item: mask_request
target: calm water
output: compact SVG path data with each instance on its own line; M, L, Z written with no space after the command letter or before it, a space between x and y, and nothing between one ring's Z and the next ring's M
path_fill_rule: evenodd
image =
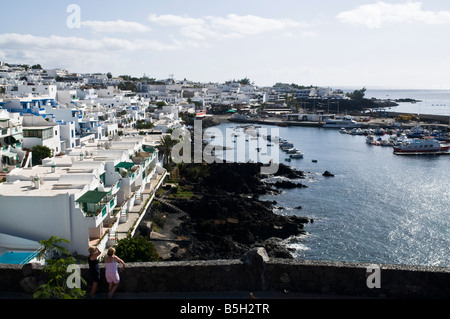
M389 99L396 100L394 99L409 98L418 100L421 102L413 103L399 103L399 106L392 108L393 111L400 112L408 112L418 114L450 115L450 90L372 90L368 89L365 94L365 98Z
M450 226L450 156L424 157L403 157L393 155L392 148L366 145L364 136L354 136L340 133L336 130L300 127L278 127L262 126L270 131L277 128L281 137L291 142L304 153L304 159L294 159L289 163L285 161L286 154L280 151L280 161L307 173L307 179L302 181L308 188L286 190L282 194L263 198L277 201L285 209L275 209L278 214L292 214L314 218L314 223L304 226L309 235L288 239L287 244L296 249L295 258L305 259L400 264L450 266L450 239L448 231ZM236 127L235 123L225 123L218 127L225 132L225 128ZM322 173L327 169L336 177L323 177ZM301 204L302 210L294 209Z

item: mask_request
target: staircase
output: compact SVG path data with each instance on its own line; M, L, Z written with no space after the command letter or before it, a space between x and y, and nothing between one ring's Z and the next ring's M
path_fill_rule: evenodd
M157 200L162 204L167 207L171 209L173 211L177 213L186 214L188 214L187 213L176 206L170 203L169 201L165 200L163 196L159 196L155 199Z

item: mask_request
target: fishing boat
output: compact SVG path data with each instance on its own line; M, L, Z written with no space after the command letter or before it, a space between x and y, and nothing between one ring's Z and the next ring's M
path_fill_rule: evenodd
M284 142L280 142L279 147L283 149L284 148L288 149L294 147L293 143L288 142L286 141L282 141Z
M416 138L412 139L408 139L404 141L393 147L394 153L399 154L407 153L412 154L432 154L437 153L446 152L450 149L450 145L444 145L439 142L433 138L425 138L421 139Z
M290 158L297 159L303 158L304 154L299 151L295 152L297 153L291 154L290 153Z
M368 135L366 138L366 143L370 145L375 145L376 140L375 139L373 135Z
M294 147L295 148L290 148L284 151L288 154L294 154L298 152L298 149Z

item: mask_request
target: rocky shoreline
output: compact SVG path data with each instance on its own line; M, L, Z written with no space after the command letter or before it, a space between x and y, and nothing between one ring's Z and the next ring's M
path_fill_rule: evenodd
M276 183L269 183L266 176L260 174L261 163L236 163L220 164L214 163L209 165L197 164L183 164L179 170L179 177L173 187L166 187L165 194L158 194L160 205L165 212L166 226L156 233L146 228L155 212L146 215L139 228L141 234L148 235L159 251L162 260L203 260L236 259L253 247L264 247L271 257L293 259L293 255L281 241L292 236L298 236L305 233L303 226L311 221L305 217L277 215L273 211L276 201L263 201L259 199L260 195L279 193L281 188L306 187L300 183L296 183L290 180L304 178L304 173L282 164L274 176L285 177L284 181ZM179 196L188 190L191 196Z

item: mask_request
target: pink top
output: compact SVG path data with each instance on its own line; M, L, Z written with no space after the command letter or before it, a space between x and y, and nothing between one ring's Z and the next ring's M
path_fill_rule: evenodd
M105 263L105 268L107 272L116 272L117 270L117 261L116 261L109 263Z

